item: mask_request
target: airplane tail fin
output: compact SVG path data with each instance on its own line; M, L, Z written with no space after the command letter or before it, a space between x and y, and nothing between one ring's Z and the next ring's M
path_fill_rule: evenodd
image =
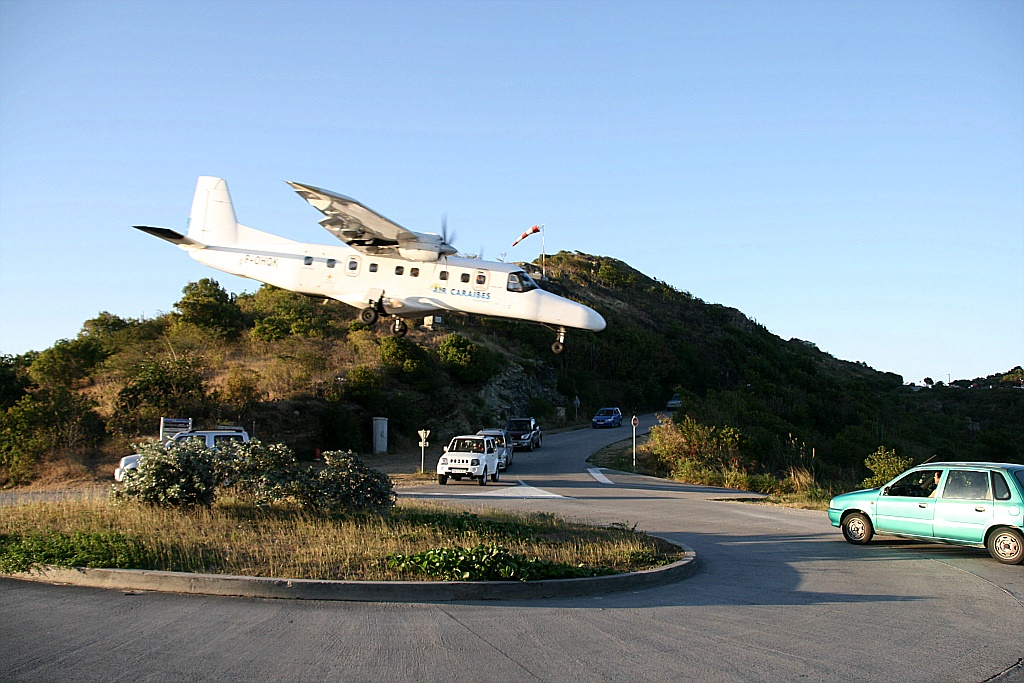
M238 241L238 225L226 181L220 178L209 176L199 176L189 218L188 238L207 245L218 244L232 244Z

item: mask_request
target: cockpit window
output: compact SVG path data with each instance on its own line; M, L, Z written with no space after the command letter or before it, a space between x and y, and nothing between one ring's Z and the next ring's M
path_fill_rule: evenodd
M507 288L511 292L527 292L538 288L538 286L526 272L522 271L519 271L509 274Z

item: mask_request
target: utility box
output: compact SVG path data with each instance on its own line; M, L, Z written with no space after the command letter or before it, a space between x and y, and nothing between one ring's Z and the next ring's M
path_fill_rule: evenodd
M388 418L384 417L373 417L373 454L386 453L388 449Z

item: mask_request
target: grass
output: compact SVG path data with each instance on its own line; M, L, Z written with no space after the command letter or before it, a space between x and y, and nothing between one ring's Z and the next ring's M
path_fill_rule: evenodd
M620 572L634 571L672 562L682 556L678 548L624 526L600 527L568 521L546 514L515 514L496 511L470 513L454 507L403 501L388 515L337 516L307 513L291 507L257 508L241 500L219 501L213 508L181 511L114 502L102 498L0 507L0 535L23 536L63 534L116 535L141 543L150 569L287 578L367 580L423 580L423 575L388 567L385 557L396 554L410 555L438 548L493 544L524 557L577 566L600 567Z
M712 486L720 488L734 488L739 491L754 490L762 486L767 489L765 497L749 498L728 498L729 502L737 502L812 510L826 510L833 491L819 487L812 474L804 468L792 468L786 477L780 479L766 475L751 476L738 472L721 472L691 473L695 476L676 476L674 480L692 484ZM595 453L588 461L595 466L658 477L666 478L655 457L642 448L649 436L643 435L637 439L636 468L633 467L632 439L613 443Z

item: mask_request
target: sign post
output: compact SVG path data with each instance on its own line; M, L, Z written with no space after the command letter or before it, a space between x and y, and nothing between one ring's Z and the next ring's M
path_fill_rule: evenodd
M631 422L633 429L633 467L634 473L636 470L636 430L639 423L638 418L634 415Z
M421 439L419 445L421 448L421 473L425 472L425 448L429 446L429 442L427 440L430 434L430 430L419 430L418 433Z

